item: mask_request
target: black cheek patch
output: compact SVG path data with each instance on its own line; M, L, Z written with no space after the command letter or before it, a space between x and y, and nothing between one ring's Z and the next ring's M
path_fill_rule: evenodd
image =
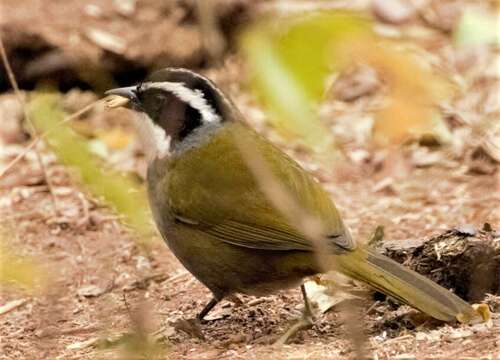
M165 130L166 134L171 137L175 141L181 141L202 124L201 115L198 110L195 109L176 97L174 94L169 96L166 96L164 100L158 115L154 121L158 125Z
M185 111L185 120L182 128L179 132L178 137L179 140L182 140L194 131L194 130L202 125L201 115L199 111L190 106L186 106Z

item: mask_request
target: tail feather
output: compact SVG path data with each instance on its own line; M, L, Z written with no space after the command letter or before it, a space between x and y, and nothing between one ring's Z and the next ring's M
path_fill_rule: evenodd
M419 310L441 321L468 320L476 316L471 305L441 286L421 275L378 253L374 249L361 247L352 252L335 257L335 265L340 272L355 279L365 282L377 290Z

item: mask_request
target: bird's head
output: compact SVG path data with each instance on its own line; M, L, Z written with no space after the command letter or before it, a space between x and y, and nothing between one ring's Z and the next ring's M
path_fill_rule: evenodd
M122 106L135 111L138 115L135 120L146 155L150 160L163 157L169 152L174 151L193 134L200 131L204 128L213 128L219 126L225 121L231 121L235 116L235 107L230 101L216 86L213 82L206 78L189 70L176 68L167 68L156 72L139 85L113 89L106 92L109 107L118 107Z

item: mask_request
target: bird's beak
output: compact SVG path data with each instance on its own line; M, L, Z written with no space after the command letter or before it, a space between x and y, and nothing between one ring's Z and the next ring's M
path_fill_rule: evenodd
M113 89L106 91L105 94L107 96L105 100L108 107L113 108L121 107L126 106L130 106L138 103L138 100L136 91L137 87L135 86L131 86L129 87L125 87Z

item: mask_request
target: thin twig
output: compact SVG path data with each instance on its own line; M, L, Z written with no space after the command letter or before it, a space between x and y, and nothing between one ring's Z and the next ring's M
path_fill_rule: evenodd
M0 307L0 315L2 315L8 313L13 310L23 305L27 302L27 299L17 299L19 300L15 300L11 301L4 305Z
M26 104L20 90L9 62L3 42L3 41L0 35L0 55L8 76L10 83L19 102L21 106L23 111L24 117L29 127L28 131L33 139L36 134L36 129L28 113ZM36 148L34 148L36 155L38 161L44 177L44 179L47 184L51 198L55 214L59 214L57 200L55 195L53 191L52 181L48 175L47 170L40 153Z

